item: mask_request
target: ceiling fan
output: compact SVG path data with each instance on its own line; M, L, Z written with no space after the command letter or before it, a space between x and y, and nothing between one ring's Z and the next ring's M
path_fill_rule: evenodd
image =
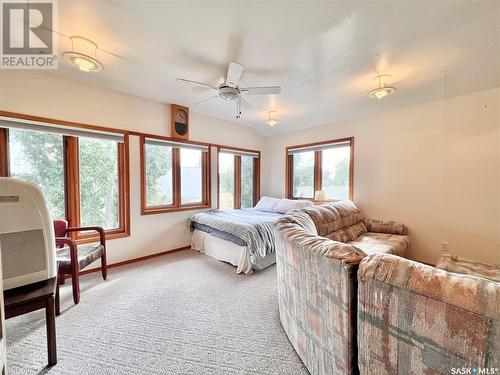
M243 94L254 95L265 95L280 94L281 90L280 86L248 87L239 87L238 84L244 69L242 65L232 61L229 65L225 81L221 84L217 86L187 79L181 78L177 78L178 82L193 84L217 91L216 94L196 104L202 104L216 98L220 98L227 101L236 101L236 118L241 118L241 108L244 107L249 109L253 106L242 96Z

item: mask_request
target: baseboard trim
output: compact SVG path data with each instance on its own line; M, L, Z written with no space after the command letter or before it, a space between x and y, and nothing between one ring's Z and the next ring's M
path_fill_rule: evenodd
M129 264L138 262L161 256L166 255L180 251L186 250L192 248L189 245L169 250L144 256L123 261L107 265L107 269L123 266ZM81 275L79 276L95 272L98 272L102 269L100 268L95 268L87 270L82 271L78 274ZM70 279L72 275L66 274L64 279Z

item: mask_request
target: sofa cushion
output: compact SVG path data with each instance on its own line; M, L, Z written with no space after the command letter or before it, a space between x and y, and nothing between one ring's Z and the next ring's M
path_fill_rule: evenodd
M373 233L369 232L360 236L354 241L348 242L348 244L362 251L368 255L377 254L392 254L400 256L404 256L409 246L409 237L404 235L399 235L379 233Z
M362 221L352 225L332 232L327 234L326 237L332 240L345 243L356 240L360 236L368 231Z
M307 207L303 209L312 219L316 227L319 236L327 237L328 234L350 226L362 221L363 217L360 213L359 209L350 201L340 201L332 203L316 206Z
M364 223L366 227L368 232L385 233L390 234L394 234L407 235L408 231L405 225L401 223L398 223L394 221L374 220L373 219L365 218Z
M302 220L309 215L306 215L300 210L296 210L289 214L284 216L277 220L274 225L280 234L282 239L288 240L292 243L294 247L303 249L323 256L337 261L343 264L358 264L365 256L364 252L350 245L336 241L330 240L324 237L319 236L308 229L308 220ZM279 247L281 243L278 238L276 247Z

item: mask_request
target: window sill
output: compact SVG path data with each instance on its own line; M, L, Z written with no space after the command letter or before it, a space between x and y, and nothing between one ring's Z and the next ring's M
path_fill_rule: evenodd
M130 236L130 232L122 229L117 229L113 230L105 231L105 239L106 241L114 239L128 237ZM91 235L89 236L79 236L76 240L77 244L86 244L90 243L99 242L100 240L99 236Z
M141 213L142 215L146 215L166 213L186 211L194 210L209 209L211 208L211 205L207 204L194 204L192 205L187 205L179 207L156 207L143 208Z

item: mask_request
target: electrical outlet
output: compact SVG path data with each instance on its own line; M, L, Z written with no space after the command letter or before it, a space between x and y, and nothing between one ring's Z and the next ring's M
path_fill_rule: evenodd
M441 248L442 252L449 252L449 243L445 241L444 240L441 244Z

